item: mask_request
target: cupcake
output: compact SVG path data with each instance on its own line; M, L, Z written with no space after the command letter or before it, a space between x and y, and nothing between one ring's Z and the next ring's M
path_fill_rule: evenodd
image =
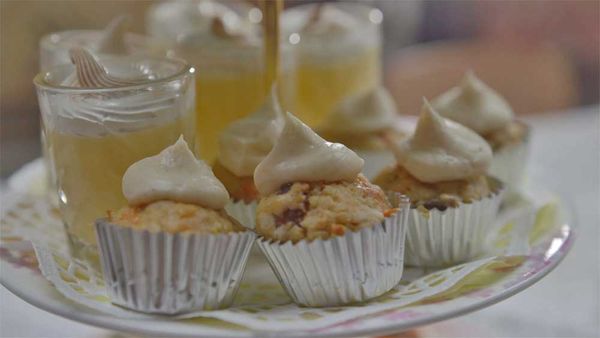
M387 148L386 143L388 138L400 139L405 135L398 127L398 113L393 99L387 90L382 85L344 99L326 119L320 131L320 135L329 140L343 144L349 147L365 160L363 172L367 177L372 178L383 169L394 162L393 154Z
M402 274L406 217L408 205L405 201L398 201L394 207L380 188L370 183L361 173L364 161L344 145L325 141L294 116L287 112L283 130L272 150L257 167L254 174L254 180L261 197L256 214L256 232L260 235L258 243L274 271L290 296L296 303L306 306L333 306L364 301L387 292L399 283Z
M214 173L225 186L231 197L231 202L226 206L226 210L241 223L248 228L255 228L255 212L259 194L254 182L253 174L256 167L267 155L271 150L283 127L283 115L277 97L275 88L273 88L264 105L257 111L251 115L234 122L223 131L219 138L219 147L218 158L214 166Z
M210 310L229 306L238 288L255 235L241 226L236 220L227 215L223 208L229 199L228 193L206 164L196 158L181 137L175 144L165 149L158 155L140 160L129 167L122 178L123 193L129 204L121 209L107 212L109 217L96 221L96 231L105 283L113 303L138 311L152 313L172 314L195 310Z
M411 265L427 267L442 267L467 261L481 254L484 248L484 241L492 226L499 207L502 185L499 181L485 174L492 159L492 150L486 141L475 132L455 122L442 118L425 100L425 102L413 136L391 145L398 161L395 166L386 169L373 181L386 191L407 195L411 202L407 234L406 262Z
M465 75L460 85L449 90L432 101L432 105L442 116L455 121L473 130L483 137L489 144L493 152L493 157L490 168L490 174L504 182L511 192L518 191L523 180L528 152L529 128L522 122L515 120L513 111L504 98L476 77L474 73L469 70Z

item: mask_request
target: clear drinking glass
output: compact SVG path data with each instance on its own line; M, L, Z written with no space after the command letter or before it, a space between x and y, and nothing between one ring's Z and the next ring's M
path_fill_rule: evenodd
M69 49L76 47L83 47L93 51L96 50L101 40L106 32L105 30L69 30L49 34L44 36L39 42L40 62L40 72L46 72L54 67L71 63L69 55ZM123 38L127 49L127 54L142 55L147 55L161 57L167 54L166 48L159 43L158 40L142 35L130 33L126 33ZM44 131L43 121L40 121L41 125L41 133L42 153L46 169L46 176L47 188L49 192L49 201L56 205L56 194L51 192L56 191L56 173L53 172L52 165L52 157L47 146Z
M110 88L86 88L66 87L61 85L76 70L73 65L58 66L47 72L38 74L34 80L37 90L47 149L52 160L51 164L56 177L58 199L62 216L74 254L81 258L88 258L95 250L94 219L106 216L107 210L115 210L127 204L121 190L121 180L126 169L133 163L143 158L154 155L173 143L182 135L190 145L195 143L195 95L194 70L185 61L144 57L112 57L106 56L98 59L111 72L120 74L125 78L144 78L148 80L136 85Z
M191 41L182 42L176 49L177 56L185 59L194 65L197 71L196 86L197 112L197 135L199 143L199 153L203 159L211 163L216 159L219 135L229 124L257 110L265 101L269 89L266 85L266 68L264 62L264 50L261 38L252 43L241 45L233 41L226 41L211 48L205 48L201 42L196 44ZM281 52L283 61L280 65L280 72L278 80L278 89L281 106L285 109L293 111L294 89L295 82L293 76L293 57L287 49Z
M380 84L381 80L381 24L383 17L381 11L375 8L354 3L325 4L322 10L333 9L349 17L354 23L346 27L344 33L337 32L333 34L326 28L320 31L309 33L303 32L304 27L313 19L317 4L301 5L284 11L281 23L285 39L292 45L297 57L296 78L295 112L311 127L317 128L324 119L337 105L345 97L370 89Z
M192 1L188 2L168 1L151 8L147 16L148 29L154 37L158 38L172 50L175 56L185 59L196 68L197 129L199 153L204 160L211 163L216 159L219 135L230 123L255 111L263 104L270 89L266 82L266 72L263 34L261 25L262 13L258 8L252 7L243 1L218 2L214 1ZM295 81L294 75L295 57L289 46L282 46L278 87L281 104L284 109L294 111ZM213 21L217 17L227 25L240 27L250 37L244 40L221 36L213 30Z

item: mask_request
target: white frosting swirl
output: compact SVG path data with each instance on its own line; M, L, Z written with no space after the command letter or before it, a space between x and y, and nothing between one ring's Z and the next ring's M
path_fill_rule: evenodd
M272 150L267 156L257 167L254 173L254 181L258 190L263 196L275 191L286 183L302 181L325 181L330 182L355 179L363 167L364 161L352 151L342 144L328 142L319 136L289 112L285 114L285 124L280 136Z
M221 134L219 140L219 160L222 165L237 176L242 177L252 176L256 167L267 155L273 147L283 127L283 114L280 107L275 90L274 88L269 95L264 105L257 111L253 114L242 119L235 121L226 129Z
M468 71L465 75L460 86L455 87L444 93L432 101L432 105L442 116L446 117L466 126L480 134L484 134L502 128L514 118L514 114L507 101L496 92L476 77L472 71Z
M340 35L349 33L356 29L358 23L355 17L348 13L331 5L319 4L314 9L313 13L308 17L306 22L301 31L302 35L309 37L313 36L323 38L329 37L334 38Z
M223 185L214 175L210 167L200 160L196 159L181 135L176 143L166 148L157 155L143 159L131 165L124 174L122 182L122 191L130 205L139 205L161 200L171 200L184 203L190 203L217 210L222 209L229 200L228 192Z
M492 159L492 150L486 141L475 132L455 122L445 119L435 112L429 103L425 100L420 117L413 135L392 147L399 164L420 181L428 183L463 179L486 173Z
M329 131L346 134L357 134L370 133L383 130L392 127L397 116L397 110L393 99L387 90L382 86L378 86L372 90L344 99L332 113L327 118L324 128Z
M217 1L209 0L202 0L200 1L166 1L158 4L153 7L148 14L148 29L151 35L167 41L175 41L180 36L184 36L190 34L205 34L210 33L212 21L216 16L228 22L236 22L241 20L238 14L227 6Z
M223 46L252 46L250 47L260 46L261 41L255 27L246 25L240 20L226 20L218 15L212 18L209 32L199 31L192 31L178 37L178 41L181 47L195 47L204 49L208 47L213 48L220 48Z

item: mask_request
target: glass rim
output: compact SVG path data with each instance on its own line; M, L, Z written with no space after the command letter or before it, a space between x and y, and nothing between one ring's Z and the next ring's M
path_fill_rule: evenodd
M40 44L44 45L48 44L52 45L56 45L64 41L63 38L68 37L67 35L74 34L101 34L105 30L98 28L100 29L70 29L58 31L51 32L44 35L40 38ZM149 36L135 32L129 32L129 31L124 34L130 36L146 38L149 38ZM58 42L51 41L53 36L56 36L62 39Z
M171 82L187 75L193 76L195 72L195 68L186 61L180 58L166 58L143 56L138 56L141 58L179 64L181 68L173 74L162 78L151 80L139 84L102 88L72 87L60 85L54 85L49 83L45 80L47 75L54 70L59 68L74 67L72 64L66 64L53 67L51 70L44 72L40 72L34 77L33 82L36 88L59 93L71 93L75 94L98 93L105 93L127 91L141 89L145 88L151 85L162 84Z
M342 1L340 2L334 2L324 3L331 6L354 11L361 11L362 13L353 12L349 14L355 15L359 14L359 19L361 22L361 24L365 24L378 26L382 25L383 21L375 21L370 18L371 11L376 10L380 12L382 11L379 8L369 3L353 2ZM308 3L302 3L298 5L291 7L283 12L281 16L288 15L297 15L297 13L302 13L307 11L319 5L320 3L310 2Z

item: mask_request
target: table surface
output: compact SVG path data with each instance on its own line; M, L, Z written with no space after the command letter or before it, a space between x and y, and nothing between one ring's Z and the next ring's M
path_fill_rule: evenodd
M533 128L531 161L528 168L531 180L563 196L573 209L576 220L576 244L560 266L540 282L523 292L498 304L472 314L421 328L410 335L437 337L600 337L600 119L600 106L593 106L557 113L550 113L525 119ZM4 287L0 287L0 337L132 337L131 335L96 328L59 317L31 306L9 292Z

